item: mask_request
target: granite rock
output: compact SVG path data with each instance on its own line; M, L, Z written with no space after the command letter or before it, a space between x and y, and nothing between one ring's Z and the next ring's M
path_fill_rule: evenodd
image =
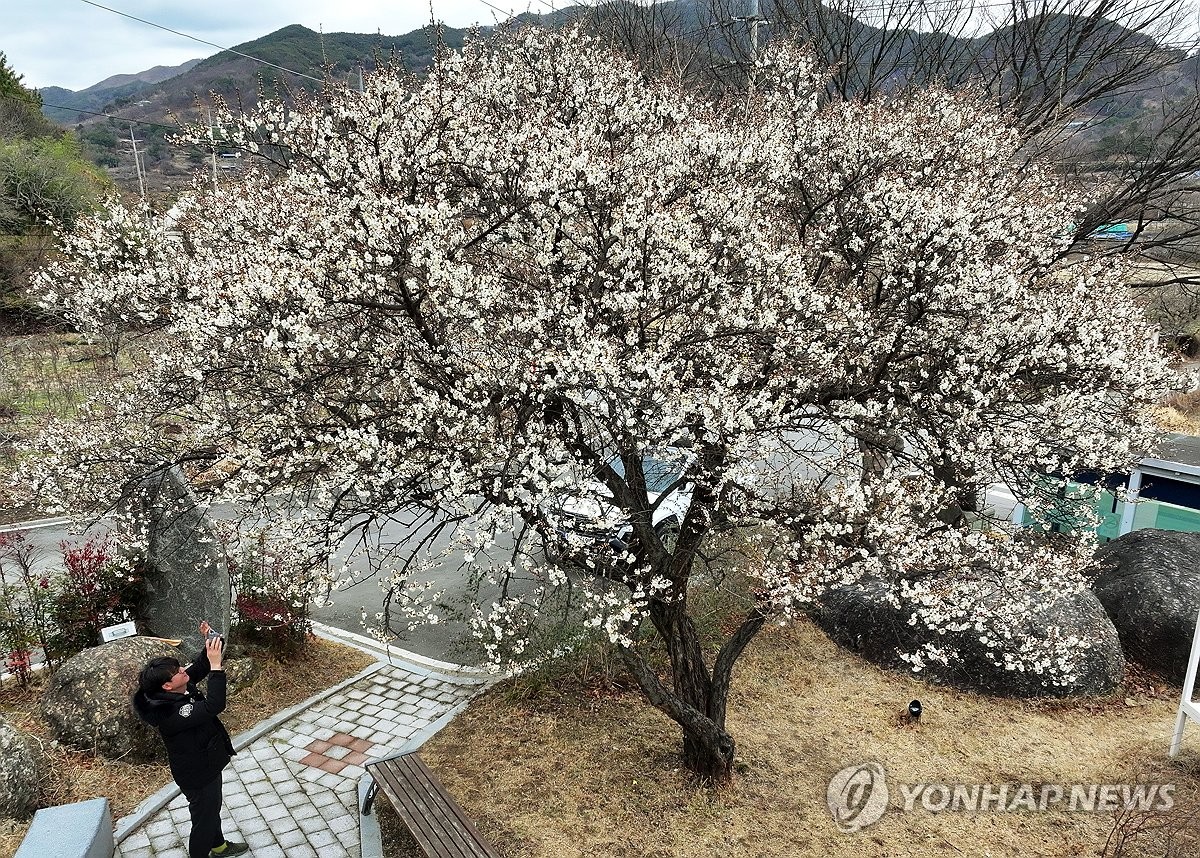
M1097 550L1093 589L1114 623L1128 658L1178 682L1184 678L1200 605L1200 534L1146 529L1127 533Z
M223 668L227 677L227 692L229 696L236 696L252 686L260 672L259 662L252 658L243 656L244 657L225 657L223 661Z
M38 805L43 783L48 775L48 764L39 742L35 737L22 733L0 716L0 817L23 817L35 810Z
M1035 641L1073 634L1088 642L1079 649L1080 663L1074 677L1063 685L1049 681L1050 676L1030 671L1004 669L1003 659L1005 635L990 627L938 633L921 625L909 624L913 606L891 604L885 584L874 578L833 589L825 594L812 614L814 621L837 643L879 666L908 670L911 666L901 658L901 653L914 653L928 642L952 654L947 664L928 661L919 675L932 681L996 696L1025 698L1049 696L1096 695L1110 692L1123 680L1125 660L1115 628L1094 593L1084 588L1068 594L1048 594L1025 616L1022 627L1008 640ZM985 637L994 642L985 645L980 639Z
M186 664L187 660L177 648L153 639L139 636L121 639L84 650L67 660L50 677L41 700L41 713L60 743L74 748L91 751L111 759L125 759L137 762L166 759L162 741L157 731L141 722L132 710L131 699L137 685L137 674L148 660L162 656L171 656Z

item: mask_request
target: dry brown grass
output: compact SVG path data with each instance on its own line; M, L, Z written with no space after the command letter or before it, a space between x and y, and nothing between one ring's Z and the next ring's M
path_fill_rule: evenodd
M896 807L899 782L1119 783L1157 778L1175 783L1180 818L1194 810L1200 788L1200 737L1191 733L1177 762L1165 758L1179 692L1134 676L1122 692L1105 700L1025 702L985 697L932 686L878 669L837 649L814 626L805 623L764 631L735 676L728 724L739 743L739 771L728 788L711 791L678 767L676 728L632 690L598 690L580 695L547 693L523 701L502 686L473 705L430 743L422 755L504 856L615 856L953 856L957 855L1100 856L1114 824L1114 814L1053 812L969 813L892 812L857 836L838 832L826 807L826 785L835 771L865 760L886 766ZM918 726L899 725L898 714L913 697L921 699L926 711ZM1140 840L1150 851L1129 854L1168 854L1146 836Z
M46 417L73 418L91 393L110 384L116 373L103 345L88 343L78 335L48 332L30 334L0 336L0 523L20 522L43 514L42 504L30 495L26 486L12 484L9 479L21 456L20 447L32 441ZM143 356L136 349L128 348L122 351L121 364L125 369Z
M1165 398L1154 411L1155 419L1159 427L1165 431L1193 434L1200 434L1200 389L1186 392L1177 393Z
M27 690L7 686L0 690L0 714L18 729L40 738L50 763L50 773L43 787L42 805L48 806L107 796L114 820L133 811L140 802L171 781L166 764L136 764L109 760L56 745L38 710L40 687ZM232 696L222 720L234 735L338 682L357 673L373 661L371 657L361 651L315 638L296 659L284 662L266 656L260 660L261 672L250 688ZM28 828L29 820L0 819L0 858L11 858Z
M24 336L0 336L0 524L14 523L37 517L40 513L39 506L24 487L13 484L10 477L19 460L18 446L30 440L39 421L48 414L66 413L81 401L86 385L79 380L80 365L64 337L46 334Z
M392 808L389 797L380 791L373 806L381 832L387 858L424 858L424 854L404 823Z

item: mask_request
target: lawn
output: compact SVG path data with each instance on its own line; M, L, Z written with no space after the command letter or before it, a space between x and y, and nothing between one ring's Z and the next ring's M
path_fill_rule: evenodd
M48 417L71 418L91 392L101 388L113 378L111 363L97 346L86 344L78 336L50 333L0 337L0 524L11 523L41 515L41 507L21 487L10 484L10 475L22 455L19 446L32 440L41 421Z
M618 680L531 677L503 683L469 708L427 745L422 755L504 856L593 856L673 858L685 856L1000 856L1195 855L1200 844L1192 818L1200 800L1200 727L1192 726L1178 759L1166 757L1179 691L1132 671L1123 690L1102 700L1020 701L985 697L925 684L910 676L886 672L838 649L808 622L764 630L735 675L728 723L739 745L737 773L729 786L716 790L699 783L678 765L678 737L672 724L647 705L637 691ZM1166 814L1018 810L1002 812L903 810L902 784L1024 784L1174 784L1174 808ZM827 807L826 786L837 771L867 760L886 767L891 796L888 811L879 822L852 836L839 832ZM903 723L900 712L916 697L925 709L918 724ZM1117 823L1141 833L1123 844L1109 841ZM408 857L398 837L391 858Z
M739 743L739 764L732 784L717 790L699 783L678 765L678 732L625 679L593 671L524 677L499 685L431 741L423 755L505 856L714 856L1195 855L1200 848L1190 817L1200 805L1200 726L1193 726L1177 761L1165 758L1179 690L1133 672L1123 690L1103 700L1025 702L983 697L927 685L910 676L887 673L837 649L813 626L803 623L764 630L735 673L728 726ZM41 415L69 416L87 392L107 382L110 370L95 349L68 337L0 338L0 521L31 517L40 510L5 480L19 453L11 443L30 440ZM987 813L904 811L900 784L1175 784L1175 806L1166 816L1131 816L1110 812L1023 811ZM54 766L47 804L108 794L116 819L170 780L164 767L114 763L51 747ZM320 645L310 665L269 666L251 694L231 700L230 727L234 733L361 668L361 662ZM826 787L835 772L867 760L887 768L892 808L880 821L854 836L839 832L827 808ZM0 712L25 730L41 731L34 695L2 689ZM1163 403L1163 428L1195 432L1200 425L1200 393ZM0 857L12 855L26 823L0 824ZM382 814L394 858L411 854L384 810ZM902 724L898 716L912 698L920 698L925 710L919 724ZM1123 846L1111 837L1117 825L1140 832Z

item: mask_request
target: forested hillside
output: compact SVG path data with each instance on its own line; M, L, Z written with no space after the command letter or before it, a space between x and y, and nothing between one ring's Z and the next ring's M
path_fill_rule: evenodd
M981 86L996 93L1002 105L1039 123L1070 127L1072 141L1085 143L1089 161L1144 156L1163 129L1163 108L1188 97L1196 88L1196 60L1126 25L1140 23L1114 9L1112 19L1084 13L1072 0L1049 0L986 33L972 33L950 26L935 32L918 14L920 4L898 5L884 18L800 0L762 0L762 46L783 35L803 42L834 71L827 86L831 98L871 97L872 92L914 85ZM76 128L86 156L106 168L124 188L139 188L130 137L137 136L151 194L171 194L185 186L198 168L209 168L213 150L178 149L167 141L180 121L203 122L214 95L248 111L263 97L288 99L332 83L356 85L360 71L369 73L382 61L397 60L416 73L428 67L438 44L460 48L467 33L458 29L425 27L403 35L319 33L294 24L186 67L183 72L156 83L111 79L74 95L84 109L108 112L131 122L47 108L45 112L66 127ZM517 16L552 27L574 20L613 36L616 46L649 58L657 55L677 70L724 86L749 63L748 27L742 3L687 0L640 5L621 1L563 8L553 14ZM236 170L236 161L217 160L221 168Z
M10 67L5 56L0 52L0 327L6 328L27 323L23 290L29 272L44 259L53 246L52 222L69 225L80 212L90 209L110 181L81 155L77 138L53 125L40 113L40 96L23 85L21 75Z
M132 74L117 74L77 92L54 86L42 88L39 92L43 100L42 112L51 120L66 127L74 127L80 120L111 105L128 104L137 94L169 79L185 73L202 60L194 59L177 66L158 66Z
M169 142L173 127L184 121L205 122L206 108L215 96L249 111L262 97L289 99L300 93L311 93L330 83L356 85L360 70L369 74L381 62L396 60L417 71L428 67L439 39L449 48L461 48L466 31L447 28L435 33L427 28L396 37L377 34L318 33L299 25L291 25L268 35L217 54L191 66L182 73L151 86L139 86L101 109L122 119L80 115L68 123L75 128L87 156L108 170L124 188L139 188L130 139L132 125L143 161L150 195L169 194L187 185L196 169L207 167L214 152L174 147ZM236 163L221 163L222 168L236 170ZM215 132L219 144L219 128Z

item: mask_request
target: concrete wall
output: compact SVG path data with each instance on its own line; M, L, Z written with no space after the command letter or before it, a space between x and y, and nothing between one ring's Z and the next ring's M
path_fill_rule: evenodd
M41 809L36 812L29 830L13 858L112 858L115 850L112 820L107 798L98 799Z

